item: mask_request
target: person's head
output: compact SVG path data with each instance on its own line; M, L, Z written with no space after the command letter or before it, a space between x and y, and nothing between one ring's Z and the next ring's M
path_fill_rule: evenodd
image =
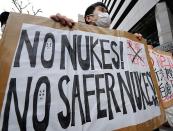
M7 11L3 12L0 14L1 30L3 31L5 27L5 25L7 21L9 14L9 12L5 12Z
M86 25L87 24L103 27L109 27L111 22L111 19L108 13L107 7L101 2L96 2L98 3L95 3L91 5L86 9L84 17Z

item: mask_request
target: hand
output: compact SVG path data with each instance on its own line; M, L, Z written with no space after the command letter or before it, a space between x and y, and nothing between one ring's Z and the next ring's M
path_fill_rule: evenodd
M138 33L136 33L134 34L139 41L141 41L143 37L142 34Z
M56 22L58 22L64 26L69 26L71 29L73 27L75 23L74 22L72 19L65 17L67 16L62 16L62 15L58 13L55 15L50 16L50 18Z

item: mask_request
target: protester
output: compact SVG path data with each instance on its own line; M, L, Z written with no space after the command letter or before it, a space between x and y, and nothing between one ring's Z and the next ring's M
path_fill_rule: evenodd
M91 5L86 9L84 19L85 19L85 23L91 25L107 28L109 27L111 23L111 19L108 13L107 7L101 2L97 2ZM66 17L67 16L62 16L62 15L58 13L59 14L54 15L53 14L50 18L57 22L59 22L63 25L66 26L73 27L74 23L74 21L73 20ZM136 37L140 40L142 39L142 35L138 33L135 33Z
M100 27L109 28L111 23L111 19L108 13L108 10L106 6L101 2L97 2L93 4L88 7L85 12L85 17L84 15L85 22L86 24L95 25ZM138 33L133 34L140 40L142 39L142 35Z
M110 28L109 27L111 23L111 19L108 13L108 11L105 5L101 2L96 2L98 3L95 3L90 6L86 9L84 17L85 21L86 24L93 25L106 28Z

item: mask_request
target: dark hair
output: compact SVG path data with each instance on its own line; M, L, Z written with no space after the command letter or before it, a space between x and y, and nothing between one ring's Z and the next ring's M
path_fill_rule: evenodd
M6 24L9 14L10 13L5 11L1 13L0 16L1 28L3 24Z
M104 3L100 2L97 2L91 5L86 9L84 17L86 24L88 24L88 22L86 20L86 16L92 14L93 14L94 11L96 7L101 6L107 9L107 8Z

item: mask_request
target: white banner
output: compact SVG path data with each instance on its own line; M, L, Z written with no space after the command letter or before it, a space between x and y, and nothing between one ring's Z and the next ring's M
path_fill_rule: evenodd
M23 24L16 51L11 68L5 95L1 114L0 125L3 131L47 131L64 131L65 129L69 131L108 131L142 123L160 115L160 110L158 102L150 76L150 72L145 52L144 45L125 38L80 31L76 30L72 31L56 29L35 25Z
M173 100L173 61L172 56L162 54L157 52L153 50L150 50L150 55L152 59L152 62L154 67L155 73L160 90L161 95L163 103L164 102L169 102L167 101Z

